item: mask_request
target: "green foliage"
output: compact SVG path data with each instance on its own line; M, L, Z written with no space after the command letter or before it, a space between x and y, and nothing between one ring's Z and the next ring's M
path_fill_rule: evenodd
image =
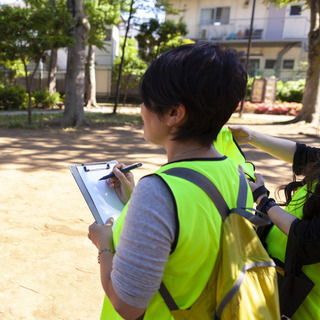
M11 110L26 109L28 100L28 96L24 89L20 86L16 85L14 86L0 86L0 108L2 108L5 110Z
M5 5L0 7L0 52L10 60L20 59L24 62L27 59L32 59L37 63L43 55L44 51L69 45L73 40L66 35L69 27L69 21L65 11L63 11L60 7L47 5L35 9L33 6L26 8L12 7Z
M301 79L297 81L288 81L286 82L278 81L277 86L277 100L289 102L296 102L301 103L302 101L303 93L305 85L305 79Z
M90 25L90 29L88 37L88 44L92 44L99 48L99 49L103 49L103 40L106 38L108 30L107 27L113 25L117 24L119 22L121 5L120 4L121 1L107 0L85 0L85 7L86 15L89 21Z
M166 0L155 0L154 6L155 8L165 12L167 14L180 14L178 13L184 10L179 10L174 8L170 1Z
M0 54L0 78L1 82L9 85L13 85L16 78L20 77L24 75L24 69L23 65L20 60L10 60L5 58L3 61L1 58L1 52Z
M122 75L120 84L125 96L124 101L126 98L126 93L129 88L133 88L137 86L139 82L141 77L145 71L147 67L146 63L138 56L138 50L136 44L136 40L128 38L126 42L125 54L122 69ZM122 53L117 58L114 63L113 74L115 79L117 79L119 71L121 60ZM124 38L120 38L120 46L122 49ZM114 85L116 82L114 80Z
M295 3L299 1L297 0L266 0L266 2L270 2L276 6L277 7L281 8L286 5L291 3Z
M249 74L248 76L247 89L246 96L245 100L250 100L251 93L252 89L253 81L254 81L254 77L251 77Z
M178 23L172 20L166 20L165 22L161 23L156 19L151 18L148 22L140 24L140 33L136 36L139 46L139 55L145 62L149 64L153 61L162 53L166 51L171 48L179 46L185 43L190 43L193 41L191 40L182 39L188 32L186 25L181 19Z
M182 45L194 43L194 41L190 39L181 38L181 36L177 36L170 39L165 43L161 46L160 50L160 54L167 51L180 46Z
M46 109L51 108L56 105L60 102L60 94L57 92L51 95L50 94L48 89L46 89L44 90L34 91L32 94L33 102L34 106L39 107L37 108L42 108Z

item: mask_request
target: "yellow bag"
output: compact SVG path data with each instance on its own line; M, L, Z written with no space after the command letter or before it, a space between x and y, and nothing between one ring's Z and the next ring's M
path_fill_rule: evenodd
M270 223L269 217L263 215L259 216L245 210L247 195L247 183L243 174L239 172L240 176L240 184L237 208L230 210L215 185L207 178L198 172L187 168L171 168L164 173L183 178L194 183L204 190L214 202L220 213L223 221L219 254L210 278L202 293L188 310L180 310L163 283L159 290L175 320L190 319L194 320L221 319L230 320L235 319L252 320L273 320L280 319L279 297L275 264L263 247L251 223L260 226Z

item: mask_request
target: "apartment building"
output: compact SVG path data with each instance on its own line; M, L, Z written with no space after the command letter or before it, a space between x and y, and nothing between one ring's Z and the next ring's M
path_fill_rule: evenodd
M262 0L252 0L170 0L174 8L182 10L179 15L168 15L165 19L179 20L181 16L189 31L188 37L196 41L206 40L219 42L226 46L234 48L244 53L244 62L247 54L251 22L253 20L249 62L249 72L251 76L275 77L284 81L305 78L308 44L308 34L310 26L310 10L306 7L305 2L298 2L278 8L270 3L266 3Z

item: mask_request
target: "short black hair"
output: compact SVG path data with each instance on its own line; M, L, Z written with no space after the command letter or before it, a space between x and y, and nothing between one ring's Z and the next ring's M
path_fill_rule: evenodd
M151 111L161 116L175 106L184 105L186 109L186 121L179 127L174 139L179 140L195 139L207 146L215 140L220 130L230 117L246 94L247 74L239 59L239 55L236 51L229 48L222 48L219 44L205 41L181 46L164 53L151 64L141 79L140 84L140 93L144 104Z

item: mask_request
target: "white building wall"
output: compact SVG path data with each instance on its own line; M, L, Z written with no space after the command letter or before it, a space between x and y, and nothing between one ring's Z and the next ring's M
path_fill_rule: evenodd
M296 42L295 46L291 47L287 52L281 55L281 68L280 66L281 77L285 80L289 80L293 73L299 74L302 61L307 61L307 37L310 26L310 10L305 7L305 2L297 2L292 5L302 5L303 8L300 15L290 15L291 5L284 6L281 10L262 0L257 0L255 8L252 39L255 45L251 45L250 56L250 60L259 61L259 68L261 72L270 75L275 74L275 70L271 69L265 69L266 60L276 60L289 43L287 41ZM196 1L190 0L171 0L170 2L175 9L186 10L181 14L189 32L187 37L196 40L208 40L220 42L227 46L230 46L245 53L247 52L247 41L249 34L251 20L253 0L200 0ZM226 24L220 23L205 22L201 23L201 10L220 7L230 7L229 21ZM294 70L282 70L283 60L294 60ZM180 15L172 15L165 18L179 21Z

